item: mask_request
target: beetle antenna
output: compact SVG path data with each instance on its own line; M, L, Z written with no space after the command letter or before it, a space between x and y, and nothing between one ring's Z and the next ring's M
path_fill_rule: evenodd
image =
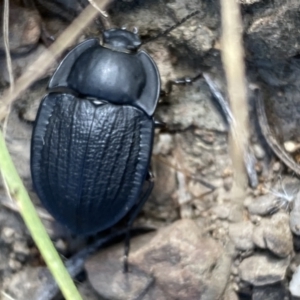
M166 35L176 28L183 24L184 23L191 18L200 13L200 10L196 10L182 19L174 25L164 31L159 33L155 36L147 39L143 42L142 43L141 45L143 45L147 43L151 42L156 39Z

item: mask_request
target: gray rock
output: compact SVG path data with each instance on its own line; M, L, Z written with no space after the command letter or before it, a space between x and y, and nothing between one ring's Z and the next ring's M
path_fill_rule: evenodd
M10 7L9 14L9 43L10 51L15 54L21 54L26 53L32 49L36 46L39 40L41 33L41 18L37 11L28 9L21 7L17 6L12 3ZM0 34L0 51L4 52L4 41L3 36L4 35ZM1 11L3 10L2 2L0 3ZM1 14L1 34L2 32L2 18Z
M262 286L271 284L279 282L283 280L285 276L287 268L289 264L290 260L289 258L281 259L273 257L266 253L264 254L255 254L252 256L247 258L242 261L239 267L239 276L242 280L255 286Z
M231 203L231 207L230 214L229 213L228 221L232 222L233 223L241 222L242 219L243 221L243 207L240 205L236 203Z
M10 251L10 247L6 246L1 243L0 261L0 272L4 272L10 269L9 260Z
M254 154L257 159L262 160L265 156L265 152L261 145L257 144L255 144L251 147L253 147Z
M289 289L292 295L298 297L300 297L300 266L298 265L295 270L293 274L292 278L289 285Z
M233 177L231 176L227 176L229 177L225 177L223 180L223 184L224 188L226 191L230 191L233 185Z
M290 227L293 233L299 236L300 234L300 193L297 193L294 199L293 206L292 204L292 209L290 213Z
M26 267L21 271L13 275L6 289L6 293L16 300L31 299L31 300L42 299L53 299L42 293L44 292L39 288L44 286L46 280L52 280L51 276L45 267L36 267L34 268L30 267ZM43 294L42 298L38 297Z
M25 262L30 258L30 251L28 245L29 236L21 219L18 215L8 210L1 206L0 213L0 249L1 247L0 256L0 272L5 280L8 280L13 273L20 270ZM0 194L4 192L0 190Z
M278 210L278 205L277 196L271 193L264 195L256 198L251 201L248 200L246 205L248 210L250 214L257 215L267 215L274 211Z
M255 225L259 224L261 222L262 218L261 216L255 215L250 215L249 218L250 221Z
M299 1L289 1L287 2L279 1L274 5L269 7L268 13L264 10L258 11L246 32L246 46L256 57L263 58L277 58L284 59L296 55L299 51L299 45L295 43L295 39L299 38L299 32L298 30L300 23L297 13L299 8Z
M26 181L29 181L31 186L30 161L30 144L32 128L29 124L24 124L18 117L16 110L12 110L8 120L7 132L6 137L7 146L9 150L10 154L18 172L22 179ZM3 185L1 181L0 186Z
M254 287L253 290L252 300L282 300L286 298L284 297L288 297L288 292L284 286L285 285L280 284L277 284L273 285L269 285L258 287Z
M283 208L285 204L286 207L290 205L298 196L298 194L300 190L300 180L296 177L292 175L286 175L284 176L280 176L279 179L274 186L273 189L275 192L279 197L277 197L281 200L281 204L283 202ZM284 203L285 202L287 202L287 204Z
M186 27L188 30L183 31L182 28L179 27L175 30L171 32L171 36L177 40L181 40L181 42L186 42L189 46L193 52L204 53L210 50L213 46L213 44L216 38L216 32L207 27L202 23L196 20L192 20ZM194 39L195 35L199 37L199 39Z
M31 51L25 56L18 56L12 57L12 66L13 78L17 78L24 73L27 68L30 68L32 64L42 53L47 52L48 52L48 56L53 54L43 45L39 43L36 48L35 48ZM2 71L0 75L0 84L5 84L9 83L9 77L7 69L6 62L5 58L1 57L0 58L0 67ZM56 66L54 63L51 67L47 69L45 73L40 77L42 78L46 78L53 74L54 70L55 70ZM35 70L31 68L32 72L35 72Z
M174 96L172 99L172 107L171 111L168 107L158 107L157 112L160 118L167 124L171 124L173 128L184 130L191 126L195 126L198 128L204 128L208 130L214 130L222 132L227 132L227 126L215 105L211 100L211 93L204 80L199 80L187 89L183 89L180 87L173 87ZM186 102L182 101L182 99L190 99Z
M152 286L154 279L150 274L150 276L137 268L131 268L128 274L123 273L123 266L121 258L122 256L120 252L119 259L113 261L113 259L106 256L105 263L100 270L99 267L99 263L93 260L89 260L86 265L86 269L88 274L89 281L93 287L101 297L112 300L117 299L136 299L142 295ZM112 253L110 254L115 254L115 249L111 249Z
M275 162L272 167L272 170L275 172L279 172L281 170L282 166L280 162Z
M174 146L172 135L171 135L167 133L161 133L158 137L153 149L153 154L157 155L159 154L166 155L170 154Z
M133 5L124 1L117 1L114 5L114 11L113 20L115 25L120 27L125 24L130 28L137 26L142 36L147 35L151 36L169 27L189 14L194 11L199 10L199 14L181 26L177 28L170 33L171 37L169 43L177 48L176 50L182 57L188 53L201 53L209 51L212 47L219 34L217 29L220 24L219 12L216 3L212 6L201 0L193 0L189 1L188 5L183 1L178 0L165 2L156 0L149 2L140 2L132 14L128 13ZM169 13L165 13L167 10Z
M78 291L79 291L83 299L84 300L103 300L103 298L100 298L100 297L93 289L89 283L89 282L86 281L82 283L78 286Z
M222 300L239 300L239 298L237 294L233 289L232 286L229 286L226 291L224 297L224 299Z
M252 237L254 244L260 248L264 249L268 249L274 254L280 257L285 257L291 254L293 250L293 240L291 232L288 224L289 218L287 214L283 212L278 213L273 215L270 219L262 218L258 225L254 229Z
M252 238L253 241L256 246L262 249L265 249L267 247L264 235L264 232L265 220L261 220L260 224L259 225L254 227Z
M144 299L207 299L219 299L224 291L229 277L231 260L223 250L222 246L210 238L203 238L197 225L192 220L181 220L169 226L158 231L155 236L151 235L142 236L132 240L131 252L129 257L130 269L129 274L124 274L122 268L123 244L105 250L89 259L86 264L86 268L89 280L96 291L103 297L109 299L135 299L143 294Z
M123 265L124 243L108 248L108 249L97 254L88 259L85 266L90 284L101 297L112 300L135 299L146 293L149 288L153 285L154 280L152 275L142 271L141 269L131 265L131 260L133 253L150 241L154 234L151 233L140 237L131 239L131 243L129 259L130 264L128 273L124 274L123 269ZM153 294L158 295L164 295L158 287Z
M233 242L236 248L236 249L244 251L250 250L254 248L254 244L252 240L253 226L253 224L249 221L245 222L241 222L229 225L229 236L230 238Z
M228 204L219 204L221 205L217 205L212 208L212 213L213 213L220 219L224 220L228 218L230 214L231 206Z
M271 251L276 255L280 257L285 257L291 254L293 250L293 240L289 225L289 216L285 213L281 212L272 216L272 218L268 221L264 227L264 240L265 238L267 248Z

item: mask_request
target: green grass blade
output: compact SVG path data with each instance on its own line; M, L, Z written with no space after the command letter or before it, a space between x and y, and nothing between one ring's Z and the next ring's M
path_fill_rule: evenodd
M19 176L12 161L5 143L2 131L0 129L0 169L8 187L11 197L16 200L25 223L28 228L48 267L66 300L82 300L82 299L72 279L66 269L61 259L47 233L32 203L20 177Z

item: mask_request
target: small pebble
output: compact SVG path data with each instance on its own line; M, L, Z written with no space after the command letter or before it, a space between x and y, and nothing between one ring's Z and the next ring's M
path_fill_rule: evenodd
M258 161L255 165L255 171L259 174L261 174L263 170L263 165L259 162Z
M290 280L289 289L290 291L293 296L300 297L300 267L299 265L293 274L291 282Z
M223 184L224 188L226 191L230 191L232 187L233 183L233 177L229 176L227 178L226 176L223 180Z
M13 251L16 253L20 254L29 255L30 252L27 246L26 242L15 241L13 245Z
M37 11L31 10L19 6L11 5L9 12L9 20L10 18L9 27L9 41L10 51L15 54L24 54L28 52L34 48L37 44L39 40L41 33L41 18ZM5 46L3 37L1 34L0 39L0 51L4 51Z
M264 239L266 243L267 247L271 252L280 257L286 257L293 252L293 239L292 234L290 230L289 223L289 217L285 212L280 212L273 215L269 221L265 222L264 231Z
M235 259L233 262L233 265L237 267L240 265L240 260L239 259Z
M239 285L236 283L232 283L232 287L234 291L238 292L239 290Z
M66 251L68 246L67 245L65 241L61 239L58 239L55 243L55 245L56 249L60 252L64 252Z
M265 152L261 145L257 144L254 144L253 147L254 154L256 158L261 160L262 159L265 157Z
M166 155L170 153L170 152L174 147L173 143L173 139L171 135L170 134L160 133L158 136L158 140L155 144L153 150L153 154L161 154Z
M275 162L273 165L272 170L275 172L279 172L281 169L281 163L279 162Z
M251 222L256 225L258 225L261 221L262 217L257 215L250 215L250 217L249 217Z
M22 268L22 264L18 261L14 259L10 259L9 262L9 267L14 271L20 270Z
M260 222L262 223L258 226L255 226L254 229L252 237L254 244L258 247L262 249L265 249L267 247L266 242L264 238L264 223L266 222Z
M241 263L239 267L239 276L242 280L255 286L262 286L282 281L285 277L286 271L288 267L290 261L288 258L282 259L276 258L267 254L266 252L262 254L255 254L252 256L244 259Z
M223 220L222 225L224 229L228 229L229 227L229 222L225 221L224 222Z
M244 206L247 207L253 202L253 197L246 197L244 201Z
M230 238L233 242L236 248L236 249L244 251L250 250L254 248L254 244L252 240L253 227L254 227L252 223L249 221L245 222L241 222L229 225L229 236Z
M222 176L225 177L232 176L233 174L233 172L231 168L225 168L222 173Z
M236 266L232 265L231 270L231 274L236 275L238 275L238 268Z
M228 218L230 213L230 206L225 204L220 204L222 205L218 205L212 208L212 213L216 215L217 217L218 218L224 220Z
M15 230L12 228L8 227L4 227L1 232L1 238L5 243L9 244L13 242L14 240L14 236Z
M250 214L255 215L267 215L274 211L278 210L278 205L277 196L276 196L271 193L265 195L257 197L258 198L253 199L247 207Z
M240 222L242 220L243 212L243 208L241 206L237 205L232 205L230 211L230 213L228 219L230 222L235 223Z
M192 194L194 198L199 198L205 194L210 191L210 189L204 186L199 182L194 180L190 180L188 183L188 191Z
M239 298L236 292L233 289L231 284L230 288L229 286L224 297L224 300L239 300Z

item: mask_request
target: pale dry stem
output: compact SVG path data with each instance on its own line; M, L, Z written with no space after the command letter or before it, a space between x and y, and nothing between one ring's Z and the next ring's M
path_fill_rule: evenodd
M231 138L231 155L234 171L234 182L232 192L232 200L236 201L237 205L242 206L242 202L246 195L246 188L248 180L244 162L244 151L248 143L249 135L249 129L247 93L244 60L244 52L242 42L242 38L243 26L238 2L235 0L221 0L222 10L222 58L226 75L227 82L228 94L234 119L233 130L234 134Z

